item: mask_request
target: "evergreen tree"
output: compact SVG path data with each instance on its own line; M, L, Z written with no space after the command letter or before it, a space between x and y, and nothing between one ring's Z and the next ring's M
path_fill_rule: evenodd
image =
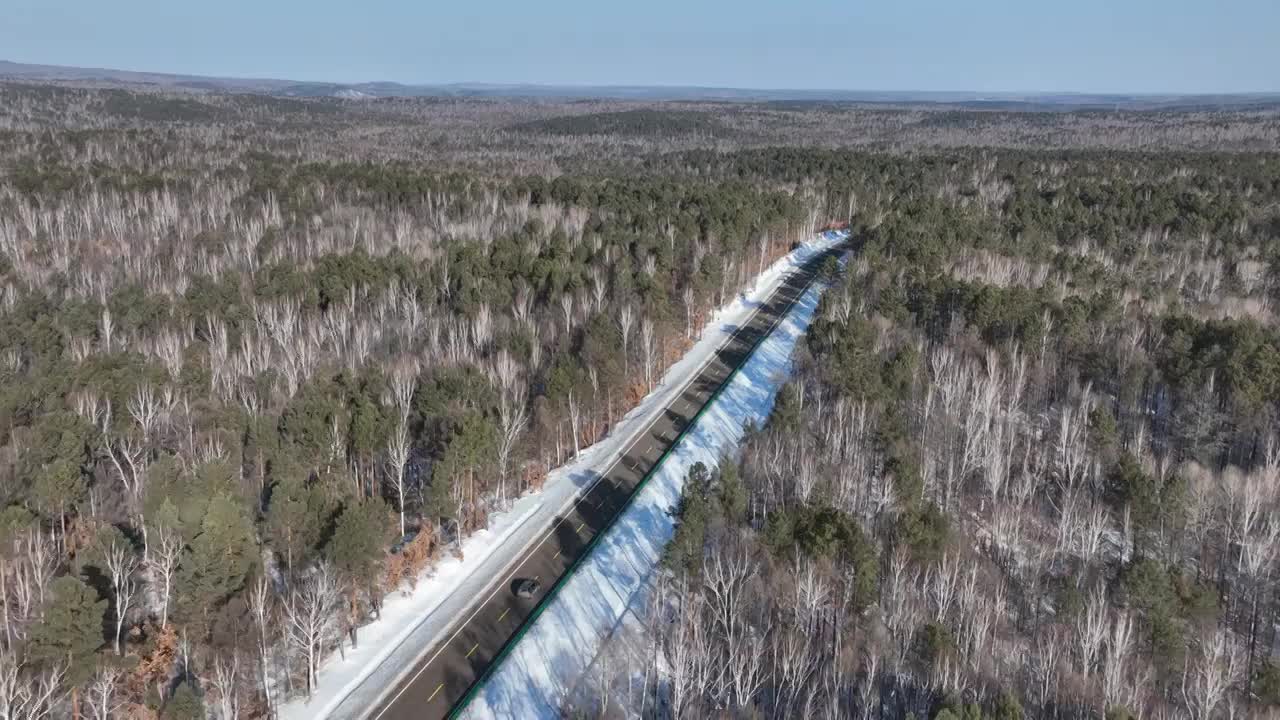
M707 526L712 516L712 509L709 494L710 473L702 462L698 462L689 468L679 506L675 511L676 521L675 533L667 550L667 562L673 566L695 574L701 570Z
M35 525L37 518L31 511L24 507L17 505L9 505L0 512L0 557L8 557L17 538Z
M180 566L176 585L180 610L189 620L199 611L205 612L215 608L242 587L245 578L256 562L258 552L253 526L244 507L227 495L219 494L212 499L197 535L191 540Z
M161 716L162 720L204 720L206 715L203 701L189 682L182 682L164 706Z
M287 566L291 569L305 562L320 542L324 523L331 515L330 505L321 489L310 485L297 476L291 476L280 481L273 487L267 512L267 528L272 546L281 554Z
M721 459L719 470L719 497L723 514L728 521L734 524L742 523L746 518L749 502L749 494L742 481L737 463L734 458L725 456Z
M35 505L48 517L57 523L64 533L66 528L65 518L69 511L84 499L87 491L82 472L74 460L61 458L49 464L39 473L31 490L31 498Z
M1001 692L996 700L994 709L992 715L993 720L1022 720L1024 717L1024 710L1016 695L1012 692L1006 690Z
M328 554L336 569L341 573L362 583L370 582L376 578L389 530L388 519L391 513L385 502L378 498L370 498L361 503L347 504L337 519L333 536L328 543Z
M63 575L50 582L40 622L32 627L28 636L28 657L35 662L48 665L66 665L69 685L79 686L92 675L94 668L93 655L104 644L103 623L108 601L100 598L94 589L74 576Z
M342 578L347 589L349 607L348 630L354 647L357 641L356 630L359 618L359 593L367 591L375 612L378 608L379 592L375 585L381 570L385 547L393 528L391 510L381 498L370 498L361 503L348 505L338 517L333 535L327 547L329 559Z

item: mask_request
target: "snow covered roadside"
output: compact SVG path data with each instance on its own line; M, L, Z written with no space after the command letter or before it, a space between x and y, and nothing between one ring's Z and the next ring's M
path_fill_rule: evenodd
M828 231L769 266L756 280L755 286L715 313L698 342L667 371L659 385L614 427L607 437L583 451L574 461L552 472L541 490L517 500L508 512L493 514L490 529L476 533L463 542L463 560L449 559L432 569L409 594L397 593L387 597L381 619L359 628L360 648L327 657L320 671L317 689L310 701L299 697L279 706L279 720L317 720L321 718L359 718L448 631L492 579L501 575L577 496L617 459L637 433L641 432L675 398L740 324L779 286L786 275L809 258L844 240L845 235Z
M698 462L714 468L724 450L741 442L747 423L762 424L772 409L776 394L790 372L792 350L809 325L823 288L815 284L762 344L679 444L588 558L522 638L466 709L468 720L487 718L559 718L562 699L572 690L615 629L632 617L628 610L643 599L643 590L675 528L669 511L677 505L688 468Z

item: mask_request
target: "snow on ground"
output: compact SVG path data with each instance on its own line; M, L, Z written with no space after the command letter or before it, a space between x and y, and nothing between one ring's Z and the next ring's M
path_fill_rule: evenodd
M659 385L619 422L604 439L583 450L574 461L550 473L542 489L517 500L508 511L493 514L490 527L463 540L463 560L446 559L430 570L412 592L397 592L387 597L380 619L359 629L359 649L330 654L320 669L317 689L310 700L299 697L279 706L279 720L359 719L450 628L493 577L499 576L605 469L609 468L636 435L675 398L730 335L777 288L788 273L809 258L842 241L847 235L827 231L780 259L758 276L753 287L716 312L697 343L667 371ZM724 407L736 397L724 392L717 406ZM770 380L749 374L747 367L738 377L750 376L765 384ZM755 356L769 355L767 341ZM778 330L787 332L791 325L785 322Z
M710 468L716 466L723 452L741 442L747 423L762 424L772 409L776 394L790 372L792 350L809 325L822 290L816 283L763 343L675 449L619 519L490 678L466 710L468 720L487 718L559 718L562 699L586 673L600 649L619 625L637 620L629 609L643 603L644 588L674 530L672 510L677 506L688 469L698 461Z

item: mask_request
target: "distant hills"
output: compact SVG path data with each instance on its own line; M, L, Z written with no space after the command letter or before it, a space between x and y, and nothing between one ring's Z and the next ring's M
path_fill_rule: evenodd
M253 78L232 78L18 63L0 60L0 80L133 88L150 88L192 92L244 92L290 97L326 97L356 99L399 97L441 97L722 101L744 101L792 103L842 103L908 105L923 104L957 106L979 109L1032 111L1090 109L1159 110L1280 108L1280 92L1264 93L1182 95L1174 94L992 93L929 91L881 91L756 89L686 86L590 86L472 83L410 85L393 82L336 83Z

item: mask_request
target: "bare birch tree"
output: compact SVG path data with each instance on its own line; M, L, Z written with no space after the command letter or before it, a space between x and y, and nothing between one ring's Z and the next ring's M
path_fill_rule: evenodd
M388 468L387 472L388 484L394 494L399 520L399 537L404 537L406 533L406 521L405 517L406 499L406 477L408 470L410 447L407 421L398 419L387 441Z
M88 716L94 720L112 720L125 705L125 701L121 694L120 685L124 675L120 669L109 666L105 666L98 671L85 689L85 707L88 711ZM0 717L9 717L0 712Z
M1188 654L1181 684L1181 692L1191 717L1197 720L1209 720L1223 704L1229 688L1238 677L1242 669L1239 655L1226 631L1220 629L1198 642L1194 656Z
M8 649L0 648L0 718L7 720L43 720L54 717L54 713L67 691L62 684L66 670L59 665L39 672L26 668Z
M321 562L289 592L283 605L284 632L289 645L303 657L307 676L307 697L314 691L318 677L319 664L324 655L327 637L337 620L342 601L341 589L336 575L326 562Z
M118 539L113 539L109 547L105 548L105 564L111 581L114 600L115 627L114 632L114 650L118 656L122 656L121 636L128 614L138 588L135 575L140 563L132 548Z
M654 340L654 327L652 322L647 316L641 320L641 328L642 348L644 356L646 389L651 391L653 389L654 363L654 355L655 351Z
M177 531L161 524L157 529L155 550L145 559L145 564L158 579L157 593L159 598L161 627L167 628L169 609L173 593L173 582L176 575L184 547L184 543Z
M569 416L574 452L572 456L576 458L580 453L581 423L581 410L574 392L570 391L567 398L567 407Z
M618 321L621 337L623 365L623 378L629 377L629 342L634 319L632 307L630 304L624 304L618 313Z
M265 573L260 573L248 594L248 607L254 621L258 653L259 683L269 717L274 717L274 703L271 693L270 667L273 654L268 640L269 634L268 629L273 621L274 596Z

